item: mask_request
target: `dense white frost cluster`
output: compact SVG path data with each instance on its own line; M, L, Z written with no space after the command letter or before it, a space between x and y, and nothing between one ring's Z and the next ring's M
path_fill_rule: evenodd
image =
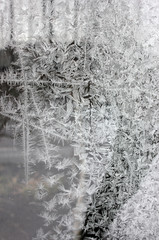
M153 161L149 171L148 171L146 176L142 180L139 189L135 195L122 207L116 218L111 225L109 231L109 239L133 240L142 239L148 240L150 239L154 240L158 239L159 233L159 183L158 185L159 179L159 173L158 175L159 167L159 155L157 155Z
M145 216L151 220L156 216L155 209L158 205L157 200L154 206L155 194L158 190L157 181L157 170L145 177L153 159L158 154L159 84L158 56L150 51L148 38L149 34L156 43L158 34L154 31L158 25L153 24L149 18L144 22L144 14L148 15L155 7L154 16L157 10L157 1L151 8L150 1L133 1L128 3L124 0L119 1L115 0L81 1L76 0L62 1L36 1L21 2L21 6L15 7L17 0L7 2L1 6L1 38L5 39L5 27L10 30L10 36L6 38L16 53L17 61L8 69L1 67L5 71L1 74L0 107L0 113L3 118L10 120L15 129L14 134L15 139L21 139L24 156L26 181L28 182L29 175L43 165L43 174L35 195L42 204L41 216L44 220L44 230L40 229L35 239L61 240L86 239L103 240L105 235L107 239L133 239L134 230L137 226L136 240L146 237L152 240L158 230L157 222L149 226L150 233L143 230L148 225L143 225ZM10 9L6 20L2 13L3 9ZM36 40L23 42L24 38ZM154 26L153 35L150 30L150 26ZM150 31L146 32L144 26L148 26ZM123 206L123 213L117 214ZM151 190L151 183L155 188Z

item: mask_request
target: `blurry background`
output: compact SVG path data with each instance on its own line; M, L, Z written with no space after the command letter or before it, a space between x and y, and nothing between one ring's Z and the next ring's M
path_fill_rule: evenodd
M48 37L53 34L54 36L62 41L70 41L74 39L75 27L78 32L78 38L88 33L86 29L95 19L94 8L95 4L100 4L96 1L76 0L21 0L0 0L0 48L4 47L9 43L11 39L15 41L34 41L38 37ZM158 0L132 0L125 4L131 8L130 14L133 20L136 24L136 36L138 40L145 44L145 48L150 47L152 51L156 51L159 46L158 38L159 34L159 4ZM124 5L125 1L121 0L114 4ZM98 2L105 7L107 5L107 1L103 4L103 0Z

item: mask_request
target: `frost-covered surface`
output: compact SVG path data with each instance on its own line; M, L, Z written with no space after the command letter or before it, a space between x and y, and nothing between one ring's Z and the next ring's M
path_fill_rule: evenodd
M150 169L147 174L142 180L139 189L135 195L121 208L120 212L116 218L110 226L109 233L106 239L136 240L141 239L150 240L157 240L159 237L159 155L157 155L153 161Z
M159 35L159 30L158 26L159 20L159 4L158 0L152 0L154 1L148 0L135 0L134 2L135 10L135 14L139 15L138 16L138 28L136 31L136 37L138 41L142 42L145 49L156 55L158 55L159 43L158 39Z
M149 52L143 40L139 41L136 36L136 31L140 29L138 16L131 14L132 10L131 6L125 1L110 0L106 1L81 1L75 0L73 5L67 5L65 1L49 1L54 9L47 19L48 2L43 1L43 15L44 25L47 32L46 37L36 38L34 43L21 43L12 41L11 44L17 54L17 62L8 70L1 73L0 108L0 113L4 120L11 119L15 139L21 143L24 157L26 182L33 171L38 171L38 165L46 169L37 188L36 197L41 203L41 216L44 220L44 229L38 229L36 239L67 240L78 239L79 230L81 230L82 239L92 239L101 240L120 209L139 188L141 180L145 175L158 151L159 87L159 80L158 57ZM70 148L72 154L68 155L61 153L62 146ZM62 37L67 31L70 23L71 27L67 35L72 34L69 40ZM55 16L57 18L54 27L52 20ZM61 15L62 8L66 10L65 14ZM29 29L28 35L32 33L31 24ZM57 34L57 26L60 26ZM64 23L69 24L64 27Z
M91 9L96 2L83 0L79 2L75 0L60 0L48 1L39 0L41 1L31 0L14 0L13 4L14 18L15 19L11 19L10 10L10 3L13 1L7 0L0 0L0 23L1 27L0 42L0 47L6 46L10 39L10 31L13 20L14 30L14 40L19 41L34 40L35 41L37 37L48 36L48 32L50 21L54 26L55 37L59 40L67 40L71 41L74 37L74 30L75 8L76 6L78 13L78 34L81 36L85 35L85 30L87 27L88 21L90 25L90 18L92 14ZM158 0L132 0L126 3L120 0L118 4L123 3L123 12L127 11L127 6L129 6L131 10L130 13L132 20L136 25L135 29L135 36L137 40L143 44L145 48L149 48L150 51L157 54L157 50L159 46L158 39L159 32L158 28L159 4ZM98 1L98 5L102 10L104 12L105 7L109 8L109 3L116 4L116 1L103 1Z

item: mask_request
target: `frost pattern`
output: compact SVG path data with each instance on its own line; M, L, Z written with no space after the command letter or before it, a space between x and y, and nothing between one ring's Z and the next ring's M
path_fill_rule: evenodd
M14 128L15 139L22 140L24 156L26 182L28 182L29 175L42 166L45 170L35 194L42 207L41 216L44 220L44 230L38 229L36 239L66 239L102 239L109 234L109 229L119 210L137 190L153 159L157 155L158 141L158 74L157 57L150 54L136 38L135 31L137 25L132 18L130 5L123 1L80 1L75 0L73 5L61 1L57 8L53 1L49 13L49 19L45 19L49 6L43 0L43 19L47 32L44 38L40 37L31 43L18 43L13 46L17 55L17 62L8 70L1 75L1 85L3 89L6 85L10 90L1 92L0 107L0 113L3 118L9 118ZM58 25L58 17L54 27L50 16L56 17L65 6L65 28L68 29L73 18L73 27L71 28L73 39L59 40L61 32L57 38L55 32ZM10 91L11 90L19 92L18 98ZM52 231L46 232L49 227Z

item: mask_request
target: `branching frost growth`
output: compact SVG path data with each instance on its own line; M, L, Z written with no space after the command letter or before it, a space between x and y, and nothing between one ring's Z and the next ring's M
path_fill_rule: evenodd
M40 228L35 239L71 239L96 239L101 240L107 232L109 226L115 217L119 209L137 190L141 179L145 174L152 160L157 153L158 87L157 83L158 71L154 58L145 52L141 45L136 41L133 30L135 26L131 19L129 6L123 1L95 1L91 0L86 3L87 10L92 9L84 18L77 13L81 13L85 3L76 1L75 26L75 40L71 42L57 41L53 35L51 40L38 39L35 44L17 45L17 51L18 55L17 70L13 68L3 74L1 80L1 86L7 85L11 90L20 92L18 97L10 91L0 95L0 113L3 118L9 118L15 127L15 137L23 141L26 181L28 181L29 175L38 166L43 166L45 170L35 196L41 201L43 209L40 216L44 219L45 227L52 226L52 231L46 233ZM82 22L88 16L89 20L87 24ZM78 31L81 27L81 38Z

